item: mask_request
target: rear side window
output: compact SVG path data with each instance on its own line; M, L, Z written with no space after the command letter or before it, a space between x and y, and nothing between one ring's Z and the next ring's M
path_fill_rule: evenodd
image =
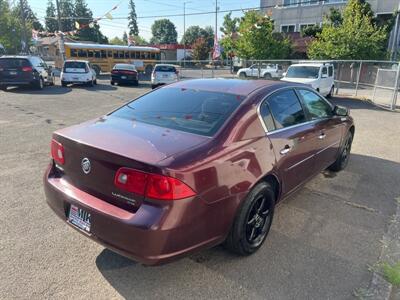
M329 66L328 71L328 76L331 77L333 76L334 72L333 66Z
M269 108L267 101L264 101L261 106L260 113L266 127L269 132L275 130L275 126L272 115Z
M173 66L156 66L155 71L158 72L176 72L176 68Z
M279 129L299 124L305 122L306 118L303 109L297 96L293 90L287 90L285 91L276 93L271 96L267 101L275 122L275 128Z
M208 136L213 136L246 97L231 94L176 88L162 88L143 96L123 107L111 114L113 116L182 131Z
M327 69L328 68L324 67L322 69L322 75L327 75L328 74Z
M30 62L26 59L12 58L1 58L0 61L0 68L9 69L26 67L31 66Z

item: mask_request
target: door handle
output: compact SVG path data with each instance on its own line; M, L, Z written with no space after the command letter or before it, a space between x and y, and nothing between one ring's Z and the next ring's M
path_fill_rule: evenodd
M326 134L325 133L321 133L318 138L318 139L322 140L326 138Z
M288 145L286 145L280 152L281 155L285 155L289 153L291 151L291 147Z

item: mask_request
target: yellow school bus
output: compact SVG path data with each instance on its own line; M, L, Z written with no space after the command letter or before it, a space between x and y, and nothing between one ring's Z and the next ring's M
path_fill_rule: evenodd
M87 60L92 63L93 68L98 74L101 72L110 72L115 64L120 63L125 63L134 64L137 70L149 74L152 72L154 65L158 63L161 58L160 49L152 47L140 46L123 46L115 45L95 44L73 43L64 43L65 57L68 60ZM56 67L61 68L62 61L59 57L56 62Z

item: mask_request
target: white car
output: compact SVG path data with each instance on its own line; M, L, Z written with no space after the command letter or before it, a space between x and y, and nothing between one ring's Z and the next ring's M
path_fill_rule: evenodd
M69 84L86 84L92 86L97 84L96 72L91 66L90 62L82 60L68 60L64 62L62 71L60 77L62 86L66 86Z
M284 76L281 80L288 82L302 83L310 86L320 93L322 95L328 97L332 97L334 90L334 66L329 63L302 63L300 64L295 64L290 66Z
M248 68L242 68L238 70L237 75L237 76L241 78L252 77L259 77L269 80L275 78L275 79L280 78L283 76L283 69L281 65L275 64L261 64L261 66L258 64L254 64ZM259 67L260 69L260 77L259 75Z
M178 71L174 65L166 64L157 64L154 68L154 69L151 76L151 84L153 89L161 85L170 84L178 81L179 80L178 76L179 72Z

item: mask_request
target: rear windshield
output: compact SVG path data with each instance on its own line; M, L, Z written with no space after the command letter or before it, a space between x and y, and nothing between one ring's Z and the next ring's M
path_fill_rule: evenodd
M176 68L173 66L156 66L155 71L160 72L176 72Z
M136 69L134 65L124 64L116 64L113 69L124 70L130 70L135 71Z
M79 73L86 72L86 63L82 62L78 62L72 61L74 62L65 62L64 67L64 72L71 73Z
M233 112L240 104L245 97L231 94L176 88L162 88L143 96L123 107L111 114L113 116L168 128L208 136L213 136Z
M0 68L4 68L8 69L26 67L31 66L30 62L26 59L14 58L0 58Z
M292 66L288 69L286 77L291 78L307 78L311 79L320 77L319 76L319 72L320 68L319 67L303 66Z

